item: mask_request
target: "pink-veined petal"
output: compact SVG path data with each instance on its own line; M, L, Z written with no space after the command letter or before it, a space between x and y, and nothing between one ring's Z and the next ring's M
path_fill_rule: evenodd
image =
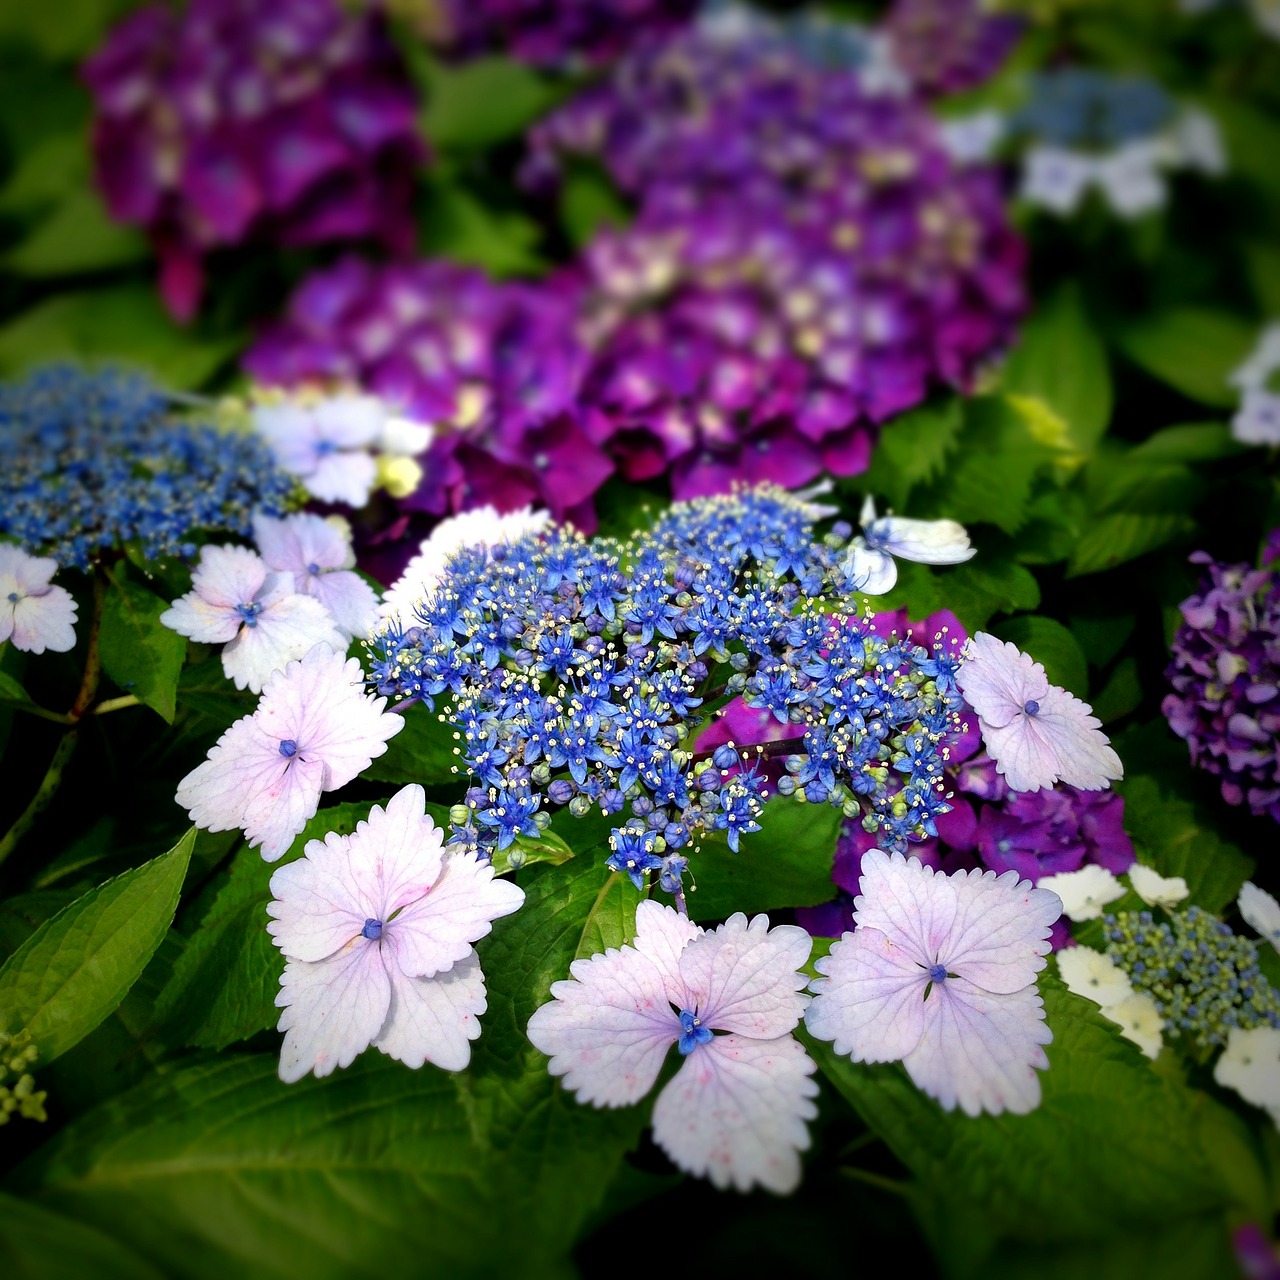
M200 561L192 575L193 592L206 602L217 607L234 610L237 605L253 601L263 587L268 575L266 563L251 549L235 545L207 545L201 549Z
M861 861L860 892L854 903L854 919L858 926L875 929L891 937L898 948L926 967L936 962L953 926L957 908L954 888L944 874L923 867L917 858L906 859L901 853L889 854L873 848L864 854Z
M1010 642L1003 642L987 633L978 632L970 638L968 654L956 673L956 682L966 700L984 721L996 728L1006 725L1016 715L1021 713L1026 702L1042 700L1051 687L1042 666Z
M680 955L691 941L705 933L702 928L669 906L647 899L639 903L636 910L636 934L632 946L652 961L664 976L671 999L689 1009L694 999L686 990L679 966Z
M1052 891L1034 887L1030 881L1021 880L1016 870L997 875L993 872L973 870L953 874L950 879L956 891L957 911L946 954L941 958L948 968L975 985L993 993L1012 993L1030 985L1046 964L1051 928L1062 912L1062 902Z
M270 785L257 787L245 803L243 827L249 847L260 847L261 855L266 862L276 861L287 852L294 839L316 813L324 786L324 767L323 762L296 758L285 762L287 767Z
M275 1004L283 1008L277 1028L285 1033L279 1068L280 1079L290 1083L311 1072L321 1078L339 1067L348 1066L371 1042L385 1023L390 1001L390 983L375 945L360 936L334 957L315 963L290 960L286 965Z
M405 907L386 925L398 948L398 960L404 972L412 976L426 976L449 969L469 952L471 943L489 934L494 919L516 912L524 902L524 892L511 882L496 878L491 864L479 862L475 853L453 852L446 854L439 876L427 892Z
M822 976L811 984L815 995L805 1014L806 1027L815 1038L832 1042L836 1051L860 1062L899 1061L917 1045L924 1031L924 994L929 978L916 959L878 930L861 926L835 943L828 956L815 962L815 967Z
M366 637L371 633L378 619L378 595L356 572L337 570L309 576L306 582L306 591L320 601L329 612L336 626L349 638Z
M158 617L161 624L182 635L201 643L225 643L234 639L244 620L233 608L207 602L194 591L178 598Z
M694 997L699 1017L709 1027L762 1039L772 1039L793 1031L810 999L804 992L808 977L798 970L806 963L812 948L812 938L801 928L784 925L770 929L767 915L756 915L749 924L744 914L738 912L716 929L691 941L679 955L678 968L687 991Z
M67 652L74 648L77 605L70 593L60 586L48 586L40 589L40 593L22 596L13 607L11 639L16 649L37 654L47 651Z
M202 829L216 832L243 827L245 805L261 788L275 785L289 763L279 752L277 740L266 734L254 715L249 715L233 723L210 750L207 759L178 783L175 800L188 811L192 821Z
M308 842L306 856L279 869L271 876L270 887L273 898L267 906L267 931L276 945L288 959L315 963L332 957L359 936L371 914L369 904L353 889L345 875L346 838L330 832L332 840Z
M239 687L260 693L271 674L303 656L317 644L326 644L336 650L344 650L346 642L322 604L313 598L295 593L273 603L258 616L254 626L242 626L234 639L222 649L223 672Z
M383 960L391 985L390 1005L385 1023L372 1042L377 1049L415 1069L428 1062L449 1071L464 1070L470 1062L470 1043L479 1037L481 1030L479 1018L486 1010L486 990L479 959L474 951L447 971L428 978L407 977L383 947Z
M672 1007L662 971L653 961L629 945L572 962L572 978L551 984L552 999L535 1011L526 1030L532 1044L551 1059L548 1068L582 1103L609 1108L631 1105L647 1094L655 1082L668 1051L681 1034L681 1023Z
M766 1041L738 1035L718 1036L691 1051L677 1075L665 1086L654 1105L653 1138L678 1167L690 1174L708 1177L716 1187L748 1191L757 1184L782 1195L795 1189L801 1178L800 1152L809 1146L807 1123L817 1112L812 1099L819 1091L811 1076L817 1067L791 1034Z
M1044 1019L1043 1003L1034 985L1010 994L992 994L973 986L960 977L935 985L926 1004L925 1030L918 1044L902 1061L915 1084L949 1111L958 1106L971 1117L983 1112L1025 1114L1038 1106L1042 1094L1037 1071L1049 1065L1042 1046L1051 1042L1052 1035Z
M981 721L984 741L1000 773L1013 790L1035 791L1061 780L1086 791L1105 788L1111 780L1123 777L1123 766L1087 705L1056 686L1042 695L1036 715L1019 714L997 729Z
M359 451L340 451L321 456L311 471L302 478L309 493L324 502L341 503L360 509L367 503L376 478L376 464L371 453Z

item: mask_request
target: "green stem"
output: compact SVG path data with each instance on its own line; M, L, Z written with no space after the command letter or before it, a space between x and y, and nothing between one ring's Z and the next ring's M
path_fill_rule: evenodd
M0 842L0 864L2 864L18 843L52 801L60 785L63 772L77 744L79 734L72 728L61 739L37 792L22 813L13 824Z
M840 1166L839 1173L843 1176L862 1182L903 1198L909 1198L912 1190L910 1184L880 1175L867 1170L852 1166Z
M140 701L135 695L126 695L101 701L93 706L89 714L96 715L103 715L115 711L141 705Z

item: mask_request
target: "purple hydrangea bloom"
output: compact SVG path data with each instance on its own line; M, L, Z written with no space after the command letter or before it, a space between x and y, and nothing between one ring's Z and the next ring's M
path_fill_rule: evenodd
M1161 705L1173 731L1188 743L1192 763L1220 778L1222 797L1232 805L1248 804L1252 812L1280 821L1280 571L1272 561L1279 530L1268 535L1263 568L1217 562L1206 552L1193 553L1190 560L1208 567L1199 591L1180 604L1184 621L1173 638L1171 663L1165 672L1174 690Z
M1024 25L1020 17L991 13L981 0L896 0L882 27L891 40L894 60L922 94L942 94L961 92L981 85L998 70L1020 36Z
M668 30L686 21L697 7L697 0L441 0L434 36L447 47L465 54L502 49L522 60L539 65L555 66L579 62L597 63L614 57L643 33Z
M632 227L598 233L584 254L584 336L594 357L583 395L623 474L637 481L669 470L677 497L722 491L736 478L798 486L824 471L844 476L866 468L877 423L922 401L934 380L963 388L1008 339L1022 303L1022 246L1008 224L995 175L981 166L955 171L929 114L912 100L872 92L854 71L809 61L801 47L753 26L741 37L703 30L639 46L604 80L534 129L524 180L537 191L553 188L563 163L584 158L599 163L640 210Z
M182 10L152 4L128 16L82 69L96 104L93 138L98 183L114 218L146 227L160 257L161 293L173 314L187 320L198 308L208 252L253 238L277 244L300 245L373 237L399 252L412 245L411 174L424 155L416 124L418 101L402 64L376 16L353 16L335 0L281 0L266 6L250 0L193 0Z

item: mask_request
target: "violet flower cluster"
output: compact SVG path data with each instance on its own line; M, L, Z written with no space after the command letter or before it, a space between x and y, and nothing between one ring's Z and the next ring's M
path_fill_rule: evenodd
M176 317L189 318L200 304L206 256L211 250L255 239L280 246L375 238L399 252L413 244L412 175L426 153L417 133L418 102L404 67L375 15L356 16L335 0L278 0L267 6L248 0L192 0L181 10L153 3L130 15L87 62L82 73L95 98L94 146L98 184L115 219L145 227L161 260L161 294Z
M698 727L732 696L804 730L802 740L777 746L786 759L788 790L809 803L835 803L876 832L880 846L899 849L936 832L935 819L943 811L941 743L956 727L955 658L911 643L887 641L844 611L852 588L841 562L842 529L815 542L813 507L779 490L766 488L676 505L653 528L625 543L604 539L588 542L564 527L451 558L437 586L418 606L416 626L394 617L373 641L370 682L380 695L434 701L449 696L472 785L456 815L455 842L503 851L521 837L537 838L556 806L617 816L610 864L642 883L647 872L658 872L663 888L678 895L689 850L710 832L723 831L735 851L741 836L756 831L771 786L756 754L725 745L700 753L693 742Z
M177 417L171 400L143 376L115 370L92 372L69 366L48 366L13 384L0 384L0 531L36 555L50 557L64 567L87 568L107 550L135 541L148 559L196 555L198 534L213 530L249 535L254 514L283 515L295 490L291 478L275 466L267 446L254 435L239 434Z
M1234 806L1246 803L1254 814L1280 821L1280 531L1271 533L1261 567L1217 562L1206 552L1193 553L1191 560L1208 568L1199 591L1180 604L1183 620L1172 641L1172 661L1165 673L1174 690L1161 703L1172 730L1187 742L1192 763L1221 779L1222 798Z
M997 72L1012 50L1025 27L1022 19L1014 15L992 13L983 0L896 0L881 27L890 39L893 58L918 91L931 95L961 92L977 87Z
M375 265L351 256L311 276L293 296L284 318L266 330L244 360L249 373L264 383L293 387L309 383L361 385L414 419L439 428L422 460L423 480L402 505L434 516L491 504L505 512L536 502L585 528L595 524L591 497L614 466L588 433L576 398L588 357L574 334L575 296L553 285L499 284L476 270L443 261Z

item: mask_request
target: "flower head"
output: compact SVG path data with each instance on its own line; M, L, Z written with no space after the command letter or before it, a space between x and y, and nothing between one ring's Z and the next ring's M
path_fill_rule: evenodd
M896 557L926 564L954 564L966 561L976 554L963 527L953 520L924 521L888 515L877 518L873 498L868 494L861 512L862 535L851 544L846 566L851 578L864 594L875 595L885 594L893 588L897 579Z
M486 1003L485 983L473 943L490 932L492 921L518 910L525 896L517 886L495 878L492 867L468 853L442 851L443 835L425 811L425 793L419 785L403 787L384 807L374 806L352 835L331 834L307 844L304 857L277 870L272 876L268 931L287 960L276 1004L283 1009L278 1028L286 1033L280 1061L280 1078L292 1082L311 1072L320 1077L349 1064L370 1044L414 1069L429 1061L447 1070L465 1069Z
M968 1114L1031 1111L1040 1101L1037 1071L1049 1065L1042 1046L1051 1040L1034 977L1044 967L1051 927L1062 910L1057 895L1020 880L1017 873L958 872L949 877L923 866L918 860L872 850L862 857L861 894L854 900L856 930L845 934L815 966L823 976L811 984L816 995L805 1016L808 1030L857 1062L902 1061L915 1084L950 1110L958 1105Z
M1280 904L1275 897L1252 882L1246 882L1241 889L1236 903L1242 918L1275 948L1280 952Z
M658 1096L653 1111L653 1139L683 1171L744 1191L758 1184L781 1194L793 1190L801 1180L798 1153L809 1145L806 1121L815 1115L815 1065L792 1034L808 1001L801 971L812 946L807 933L793 926L770 927L767 916L735 914L713 931L706 931L668 907L644 900L637 908L635 942L571 964L572 978L551 985L553 999L535 1012L527 1028L531 1042L550 1057L549 1068L581 1101L601 1108L633 1105L651 1090L673 1044L685 1061Z
M1100 918L1106 905L1124 896L1126 890L1117 878L1103 866L1090 864L1073 871L1044 877L1038 882L1041 886L1057 894L1063 905L1063 913L1075 922Z
M1122 1035L1137 1045L1148 1058L1158 1058L1163 1042L1162 1032L1165 1025L1158 1006L1152 996L1143 991L1136 991L1104 1009L1104 1016L1120 1026Z
M192 590L178 599L159 617L162 623L180 634L204 643L223 644L222 667L238 688L260 692L269 676L320 643L343 652L347 643L322 602L296 592L292 574L270 572L262 559L247 547L206 545L192 577Z
M1134 991L1128 975L1108 956L1084 945L1075 945L1058 950L1055 956L1060 977L1073 993L1091 1000L1105 1010L1127 999Z
M74 625L77 614L77 604L66 588L52 585L51 580L59 566L52 558L34 557L12 544L0 543L0 644L11 640L16 649L39 654L47 650L64 653L75 645Z
M383 712L386 700L366 695L359 661L321 645L268 678L257 709L231 726L209 752L208 759L181 780L175 797L199 827L214 832L242 827L250 847L260 845L265 861L280 858L317 809L321 793L344 787L386 750L386 742L404 726L403 716Z
M1214 1066L1214 1078L1220 1084L1235 1090L1248 1102L1269 1109L1280 1108L1280 1029L1268 1025L1247 1029L1237 1027L1230 1030L1226 1047Z
M1052 785L1060 779L1084 790L1100 789L1123 775L1123 767L1089 706L1063 689L1050 684L1041 665L1011 643L979 631L971 639L967 658L957 673L956 682L968 702L978 714L983 740L998 769L1014 791L1033 791Z
M1185 899L1190 893L1184 877L1164 877L1148 866L1135 862L1128 871L1131 886L1141 899L1150 906L1156 906L1168 909Z

